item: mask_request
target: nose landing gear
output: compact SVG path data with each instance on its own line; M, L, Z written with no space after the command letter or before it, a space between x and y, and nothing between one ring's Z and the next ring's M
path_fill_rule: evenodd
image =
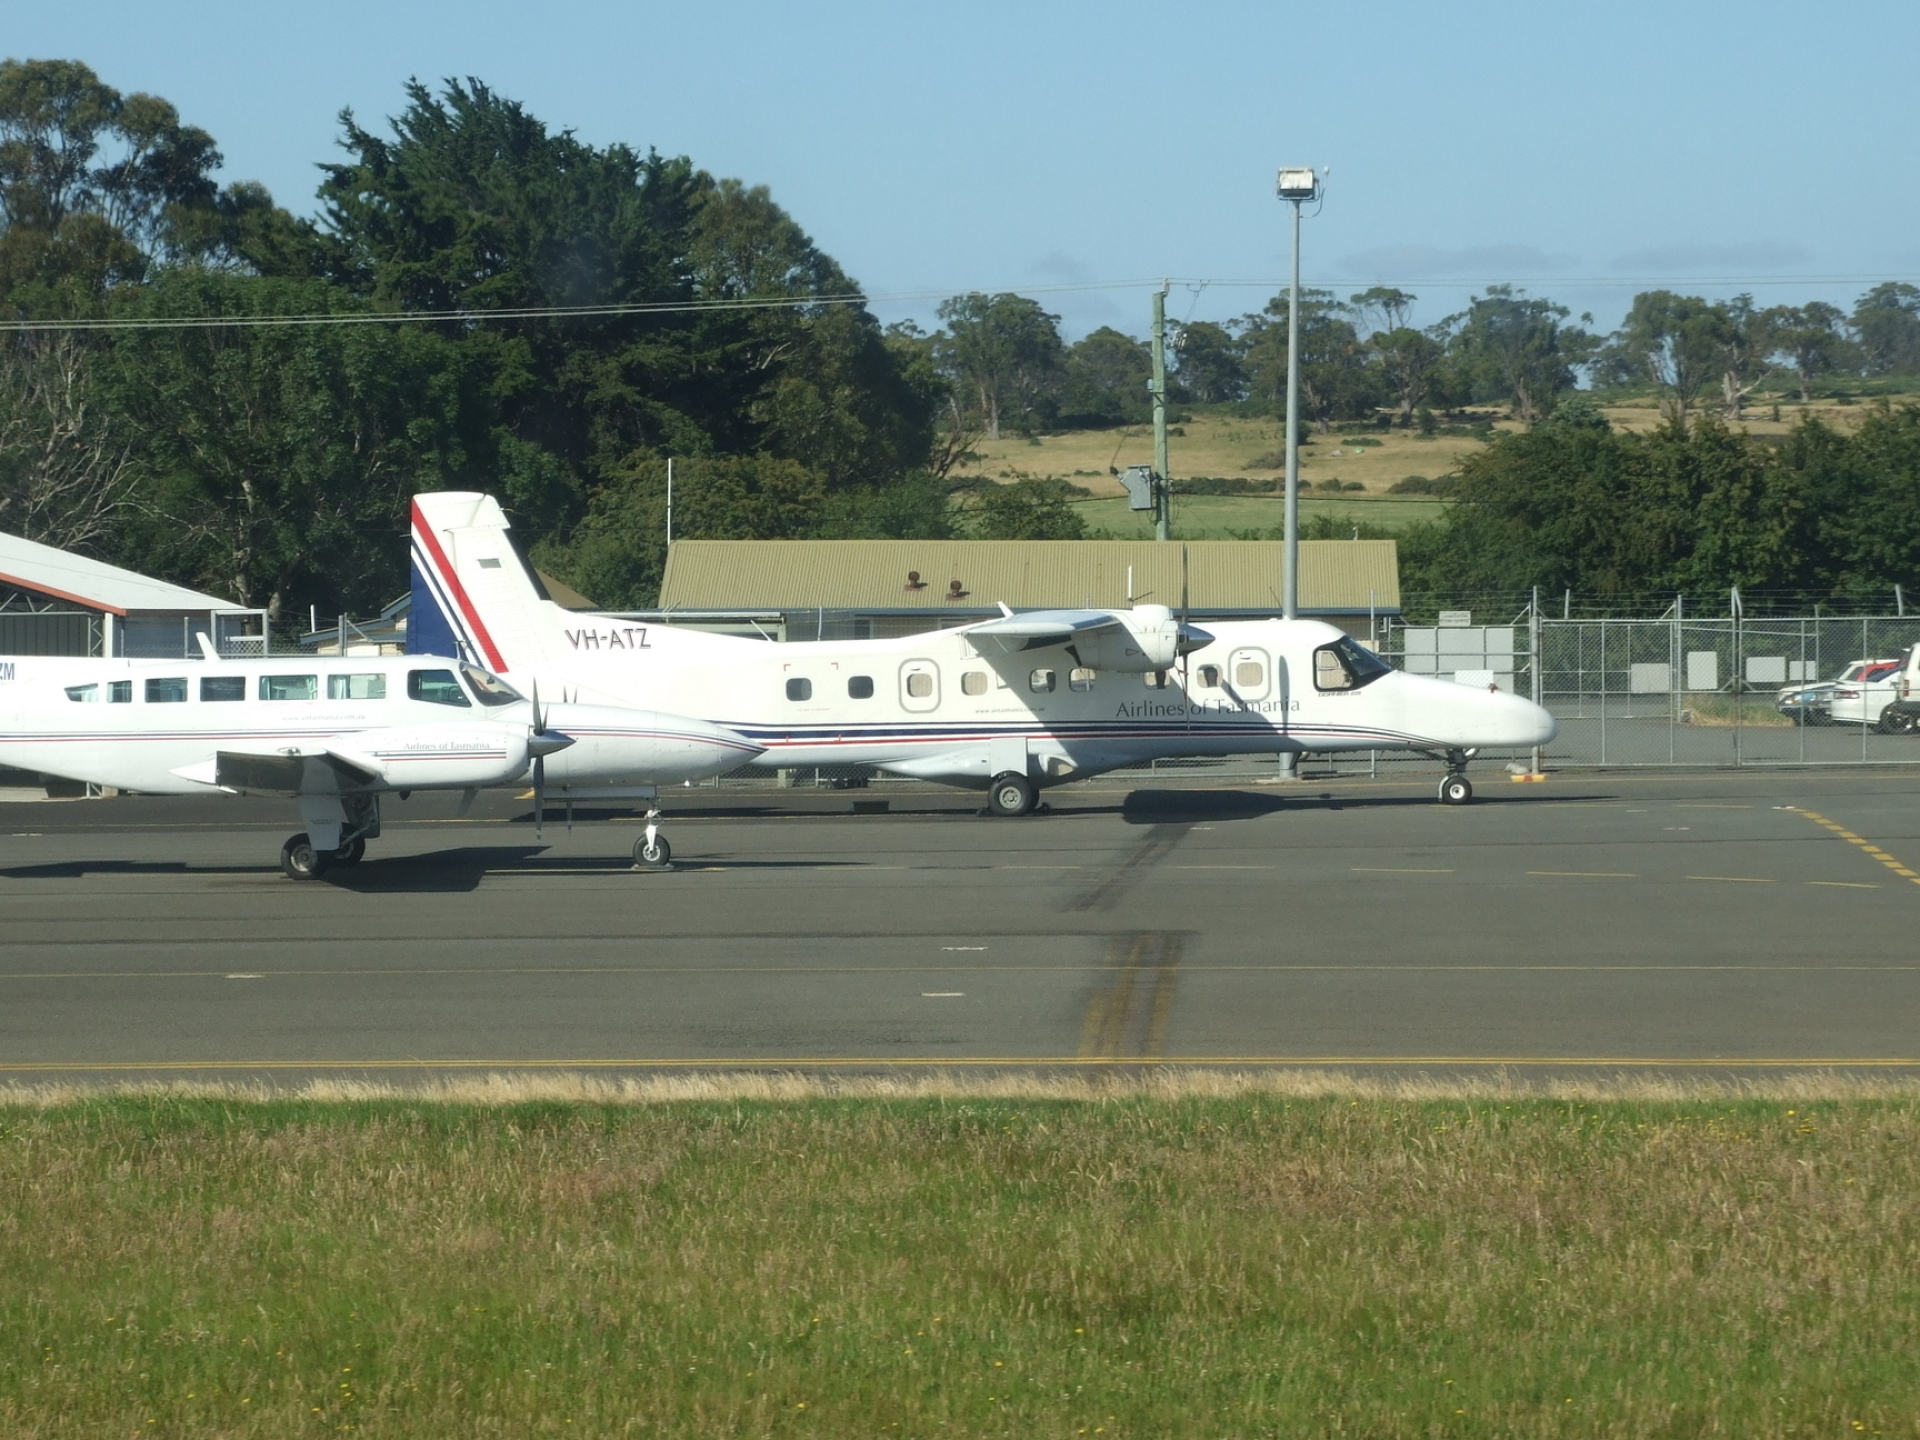
M671 847L665 838L658 833L661 810L656 803L647 810L645 833L634 843L633 854L635 869L668 870L673 868L671 862Z
M1440 803L1451 805L1464 805L1473 799L1473 788L1463 772L1474 751L1454 749L1446 752L1447 773L1439 784L1438 795Z

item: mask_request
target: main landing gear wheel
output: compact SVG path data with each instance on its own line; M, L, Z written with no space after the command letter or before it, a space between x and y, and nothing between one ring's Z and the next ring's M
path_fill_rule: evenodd
M1035 807L1036 789L1026 777L1010 771L994 778L989 789L989 809L994 815L1019 816L1030 813Z
M665 869L671 866L671 847L664 837L656 835L651 837L644 836L637 840L633 848L633 858L637 867L652 869Z
M288 878L296 880L315 880L326 870L330 856L314 847L305 832L291 836L282 847L281 865Z
M365 854L365 838L355 838L334 851L329 862L331 866L348 867L358 864Z
M1456 774L1445 777L1439 786L1438 797L1441 803L1449 805L1463 805L1471 801L1473 794L1472 786L1465 776Z

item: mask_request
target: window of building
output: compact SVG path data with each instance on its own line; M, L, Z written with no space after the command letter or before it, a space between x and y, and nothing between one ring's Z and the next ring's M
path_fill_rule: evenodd
M788 701L803 702L809 700L812 694L812 687L810 679L802 677L792 677L785 682L785 694Z
M1240 659L1234 667L1235 685L1242 690L1257 691L1263 688L1265 684L1264 664L1258 660Z
M1051 669L1034 669L1030 674L1029 685L1031 691L1037 693L1052 692L1056 687L1056 672Z
M133 697L131 680L108 682L108 703L131 703Z
M1070 671L1069 679L1070 689L1079 692L1087 692L1093 689L1097 673L1093 668L1077 667Z
M144 696L146 703L184 703L188 698L188 683L185 677L148 678L144 685Z
M327 676L328 699L333 700L383 700L386 695L386 676L381 673L335 674Z
M1196 668L1196 679L1199 686L1205 688L1219 688L1221 675L1220 667L1216 665L1202 665Z
M1317 649L1314 653L1314 672L1316 687L1323 691L1354 690L1371 683L1391 671L1385 662L1350 637L1343 637L1337 641Z
M1168 676L1166 671L1148 671L1141 676L1146 689L1162 689L1168 686Z
M264 701L310 701L318 698L318 675L262 675L259 681L259 698Z
M431 670L412 670L408 672L407 694L410 700L461 708L471 708L472 703L460 685L453 671L445 669Z
M246 684L244 676L209 676L200 678L199 697L202 702L239 702L245 700Z
M964 671L961 677L961 688L964 695L975 696L986 694L989 688L989 677L987 672L973 671Z
M864 700L872 697L875 692L874 682L871 676L857 675L849 677L847 684L847 693L850 698Z
M100 697L98 684L87 684L75 686L66 687L65 693L69 700L76 703L97 703Z
M933 675L924 671L915 671L906 676L906 691L909 697L919 699L930 697L933 693Z

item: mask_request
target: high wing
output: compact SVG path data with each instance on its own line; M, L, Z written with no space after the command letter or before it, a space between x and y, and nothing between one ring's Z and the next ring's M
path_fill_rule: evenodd
M1164 669L1177 663L1179 657L1212 643L1214 636L1198 627L1180 623L1166 606L1139 606L1127 611L1104 609L1065 609L1004 614L1002 618L964 627L964 632L983 652L990 647L1004 654L1060 646L1066 646L1079 662L1093 669L1140 672Z
M1004 654L1069 643L1089 633L1112 627L1127 628L1118 611L1087 609L1058 609L1016 613L966 627L965 632L972 638L992 641Z

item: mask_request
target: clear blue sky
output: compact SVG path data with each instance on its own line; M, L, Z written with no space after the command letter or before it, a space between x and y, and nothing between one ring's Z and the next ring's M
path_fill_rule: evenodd
M690 156L708 171L763 184L873 294L1008 288L1039 294L1075 334L1102 323L1145 329L1145 289L1043 294L1038 286L1161 276L1264 279L1285 275L1286 233L1271 181L1279 163L1332 166L1327 204L1306 226L1306 278L1348 292L1377 279L1415 290L1424 322L1461 307L1470 289L1441 281L1514 280L1613 324L1634 289L1659 281L1718 296L1750 288L1765 304L1819 297L1847 303L1865 286L1837 277L1920 278L1920 190L1915 171L1920 6L1908 3L1513 3L1105 3L741 3L617 4L609 0L291 5L111 0L55 6L13 0L0 43L15 58L81 58L119 89L158 92L220 141L228 179L259 179L294 211L311 212L316 163L333 157L342 106L375 126L400 108L405 79L472 75L594 144L617 140ZM1174 293L1171 314L1220 319L1258 307L1270 290L1217 286ZM927 301L876 305L883 317L931 315Z

